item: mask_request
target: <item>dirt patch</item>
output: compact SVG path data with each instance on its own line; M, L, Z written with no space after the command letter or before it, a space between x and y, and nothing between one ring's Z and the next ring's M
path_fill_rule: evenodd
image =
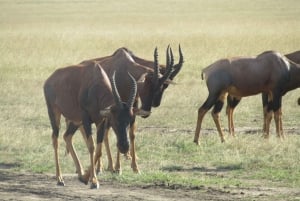
M145 200L150 201L183 200L214 200L218 201L233 200L271 200L282 197L282 200L300 200L300 192L295 189L253 188L244 188L228 187L220 189L216 188L201 186L193 189L181 186L152 185L144 186L130 186L121 184L114 182L100 181L100 189L90 189L88 185L84 185L78 181L76 175L64 175L66 186L63 187L57 186L54 175L46 174L21 173L10 170L11 165L0 165L0 200L74 200L98 200L104 201L108 200L121 201Z

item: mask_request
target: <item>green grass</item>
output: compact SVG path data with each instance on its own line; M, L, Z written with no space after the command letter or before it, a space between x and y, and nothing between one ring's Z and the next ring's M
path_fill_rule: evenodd
M118 176L105 172L103 176L99 176L99 180L115 180L133 185L137 184L190 187L213 186L249 186L258 185L294 187L300 187L300 148L299 123L300 113L296 102L299 94L299 90L292 91L283 98L283 117L284 129L293 129L298 135L290 134L285 142L279 142L275 137L274 126L272 122L272 134L269 141L262 140L260 131L254 134L239 132L235 139L229 139L225 144L221 144L214 123L209 113L205 116L203 124L203 134L200 147L192 143L196 121L197 109L206 100L207 92L205 84L200 78L202 69L216 60L224 57L242 55L256 55L266 50L277 50L285 54L298 50L300 46L299 6L300 2L295 0L281 1L232 1L228 0L208 1L189 0L151 1L90 1L86 3L82 1L7 1L0 1L1 12L0 19L0 112L0 164L17 164L18 170L46 173L54 173L55 169L50 127L42 90L43 83L54 70L60 67L78 63L83 60L111 54L119 47L125 46L141 57L152 59L155 46L159 48L160 62L165 63L165 49L169 43L174 50L175 55L178 60L177 46L180 42L184 53L185 62L181 73L176 78L177 85L170 86L164 95L161 106L153 111L152 116L147 119L138 118L137 147L138 161L142 174L136 176L131 170L129 161L122 161L124 175ZM246 127L255 131L261 128L262 109L259 96L244 98L235 113L236 130ZM65 146L61 136L60 149L62 173L74 173L75 169L70 156L65 156ZM85 168L89 164L87 150L80 134L75 134L75 145ZM227 118L223 111L221 117L223 127L227 128ZM115 137L111 134L111 144L115 145Z

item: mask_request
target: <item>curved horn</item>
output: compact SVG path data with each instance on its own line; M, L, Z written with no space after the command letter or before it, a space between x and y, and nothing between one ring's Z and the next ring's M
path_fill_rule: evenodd
M170 48L170 60L171 58L170 66L173 66L174 64L174 60L172 48Z
M170 44L167 46L166 55L166 66L167 68L170 64L170 58L169 54Z
M116 86L115 77L115 72L116 74L115 70L114 72L111 79L112 92L114 99L115 103L119 106L122 107L122 102Z
M158 82L158 76L159 70L158 57L157 46L154 51L154 71L153 82L156 83Z
M174 62L173 53L171 48L170 47L170 46L167 47L166 56L167 59L166 66L167 64L166 69L163 76L160 80L160 84L163 84L169 77L171 75L172 69Z
M181 69L184 62L183 54L181 48L180 43L179 46L179 60L178 64L176 64L173 68L175 69L171 74L169 78L170 78L172 81L177 74L178 74Z
M133 106L137 91L137 85L135 80L133 76L128 72L128 74L130 78L131 82L131 86L130 95L127 102L127 106L131 108Z

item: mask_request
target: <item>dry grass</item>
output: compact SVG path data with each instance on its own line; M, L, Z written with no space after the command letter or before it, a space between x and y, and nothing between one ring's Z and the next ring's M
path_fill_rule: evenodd
M157 181L175 183L186 185L251 185L251 179L262 179L270 186L299 186L300 159L299 148L300 141L298 120L300 116L296 103L300 90L292 91L283 98L284 128L293 129L293 134L283 143L278 142L273 134L269 143L259 138L262 116L260 96L245 98L236 111L236 127L241 130L236 139L229 139L225 145L220 143L212 118L209 114L204 119L202 144L199 148L192 143L198 108L206 98L207 88L200 78L201 69L220 58L239 55L255 55L272 48L286 54L300 48L299 1L235 1L224 0L212 1L198 1L194 0L184 1L115 1L108 3L104 1L34 1L1 1L0 32L0 96L0 163L19 163L22 170L40 172L54 172L54 164L51 140L51 131L42 92L43 82L56 68L77 63L85 59L108 55L121 46L125 46L141 56L152 60L153 49L158 45L161 63L165 62L164 52L168 43L177 51L177 44L181 44L184 52L185 60L184 68L175 81L179 84L168 87L160 107L153 110L152 116L147 119L138 119L137 144L139 162L143 175L135 176L129 168L129 162L124 162L124 176L115 178L109 174L104 175L105 179L118 179L128 183L153 183ZM62 172L74 172L74 166L70 157L64 157L64 143L61 141ZM87 164L87 150L78 133L75 137L75 145L83 162ZM245 127L255 132L252 136L244 133ZM222 112L222 123L225 128L228 122Z

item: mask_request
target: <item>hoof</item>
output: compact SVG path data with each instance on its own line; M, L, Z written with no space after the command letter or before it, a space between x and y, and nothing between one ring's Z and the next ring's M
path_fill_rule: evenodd
M86 186L88 184L88 180L86 180L84 176L81 176L78 178L80 182L84 183Z
M198 140L194 140L194 142L196 145L200 145L200 142Z
M92 189L99 189L99 183L92 183L90 187Z
M57 186L65 186L65 185L64 181L58 181L57 184Z

